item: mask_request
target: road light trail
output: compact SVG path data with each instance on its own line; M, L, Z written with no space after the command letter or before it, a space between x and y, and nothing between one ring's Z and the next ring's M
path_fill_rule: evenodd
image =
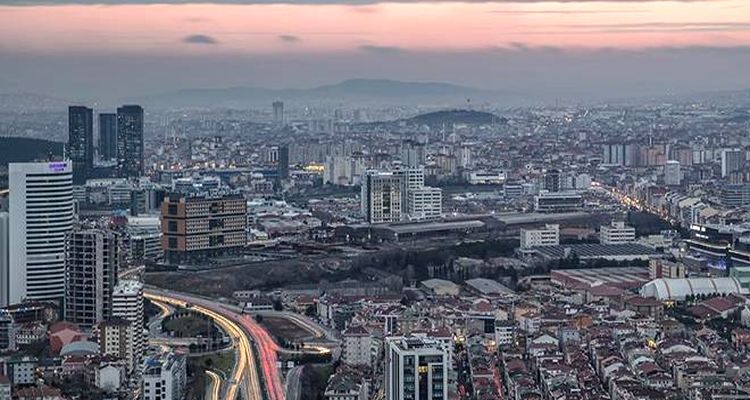
M220 400L220 393L221 379L218 374L214 372L209 370L205 370L205 375L209 378L210 382L209 388L207 392L209 400Z
M159 301L182 307L187 307L188 303L192 305L192 309L211 318L231 336L237 348L237 358L232 376L227 385L224 398L232 400L236 399L243 381L247 378L248 384L243 386L243 398L247 400L263 400L263 393L251 344L246 333L236 321L241 318L218 305L204 300L181 295L167 294L147 289L144 295L151 300Z
M248 315L243 315L240 320L243 326L246 330L253 338L260 353L261 366L264 376L268 396L270 400L285 400L285 393L277 366L277 354L279 347L264 328L261 327L253 318Z

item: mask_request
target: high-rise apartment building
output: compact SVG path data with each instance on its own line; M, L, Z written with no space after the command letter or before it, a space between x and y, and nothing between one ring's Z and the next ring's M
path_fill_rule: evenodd
M366 171L362 178L361 189L361 211L367 222L372 223L386 223L397 222L406 220L421 221L439 219L442 215L442 189L424 186L424 169L420 167L410 167L386 171Z
M405 166L410 167L417 167L421 166L425 164L425 160L426 154L424 145L416 141L412 140L405 140L401 145L400 154L401 152L401 161Z
M10 190L9 213L9 259L7 300L9 304L19 303L22 299L35 300L63 300L65 293L65 238L72 228L74 215L72 171L71 162L59 162L29 163L10 163L9 168L9 186Z
M93 109L82 106L70 106L68 112L68 129L69 133L68 142L68 156L73 164L73 180L75 185L83 185L93 170L94 149L93 126Z
M744 166L746 155L745 157L745 152L740 149L723 149L721 155L721 169L722 177L726 177L730 174L735 171L741 170Z
M120 241L118 235L114 232L101 229L84 229L71 232L67 237L66 248L66 275L65 320L75 323L84 329L90 329L100 322L112 317L112 293L117 280L117 275L120 262Z
M99 345L100 354L119 358L125 361L129 371L133 371L137 366L134 351L134 326L127 320L123 318L113 318L97 324L94 335Z
M129 322L132 326L133 343L132 348L133 359L132 361L133 365L139 364L145 348L144 327L144 307L143 286L140 282L133 280L122 280L114 287L112 298L112 318L120 318Z
M673 186L677 186L681 184L681 169L680 162L675 160L668 160L664 167L664 181L666 185Z
M450 365L449 352L444 343L426 338L410 337L388 337L386 341L385 382L386 400L443 400L448 398L448 377Z
M137 105L126 105L117 109L117 161L118 175L121 177L138 177L143 175L144 171L144 117L143 108Z
M219 189L204 191L191 191L183 193L173 193L165 198L161 208L162 222L162 248L168 261L174 263L198 261L240 250L247 244L247 203L243 196L237 191Z
M100 157L104 160L110 160L117 159L117 114L113 113L99 113L99 151Z
M283 125L284 123L284 103L281 101L276 101L272 103L273 111L273 120L275 124L279 125Z
M361 188L361 209L366 221L373 224L382 223L398 222L402 220L402 205L404 198L403 187L404 189L404 176L393 172L367 171L363 176Z
M546 172L544 176L544 189L550 192L557 192L561 191L562 187L561 173L558 169L553 169Z

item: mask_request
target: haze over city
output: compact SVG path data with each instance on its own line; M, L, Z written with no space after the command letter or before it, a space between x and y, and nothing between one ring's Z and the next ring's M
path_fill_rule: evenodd
M480 0L476 1L284 0L0 0L0 400L750 400L750 0Z
M630 0L600 1L394 2L368 1L235 1L194 3L178 1L13 1L0 4L0 70L0 92L31 92L46 95L109 101L153 95L181 89L251 86L271 88L307 88L354 78L382 78L407 81L436 81L505 91L514 96L550 101L561 98L580 101L643 96L660 96L750 88L747 67L750 63L750 4L742 0L651 1Z

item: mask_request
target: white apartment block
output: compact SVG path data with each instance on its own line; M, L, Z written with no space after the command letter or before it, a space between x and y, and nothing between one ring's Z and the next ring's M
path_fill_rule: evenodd
M560 227L556 224L546 224L543 228L533 229L520 229L520 247L523 249L527 249L532 247L545 246L555 246L560 244Z
M600 243L612 245L617 244L622 244L634 242L636 237L635 228L631 227L620 221L614 221L609 225L604 225L600 227Z
M112 316L116 318L121 318L129 322L132 326L133 342L133 365L138 364L143 354L145 346L144 329L143 330L144 312L143 287L140 282L133 280L122 280L115 287L113 293L113 307Z
M134 327L130 322L122 318L114 318L100 323L97 327L96 335L100 349L100 354L116 357L122 359L131 373L137 365L134 350Z
M142 390L142 400L182 400L185 394L186 376L186 362L184 356L178 355L173 352L165 353L149 358L144 361Z
M373 361L372 349L373 341L373 337L367 329L361 326L349 326L343 333L343 344L342 359L344 364L356 366L371 366Z

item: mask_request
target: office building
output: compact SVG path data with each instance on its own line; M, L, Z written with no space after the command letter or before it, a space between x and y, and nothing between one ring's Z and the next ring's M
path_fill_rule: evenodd
M279 179L289 179L289 146L280 146L278 149L278 171L277 171Z
M600 228L600 244L613 245L630 243L635 241L636 233L634 227L628 226L623 221L612 221L610 225L602 225Z
M180 400L184 398L187 377L186 376L186 357L170 351L153 356L144 361L143 369L142 400Z
M99 323L96 327L94 336L99 345L100 354L115 357L123 360L127 366L128 370L132 372L137 367L134 351L134 326L128 320L121 318L113 318Z
M79 185L85 184L86 180L91 174L93 170L94 147L93 138L93 109L82 106L70 106L68 110L68 129L69 133L68 142L68 156L73 164L73 180L74 184Z
M117 164L118 176L122 178L137 177L142 176L144 172L144 113L142 107L135 105L126 105L117 109Z
M129 322L132 326L133 343L132 348L133 359L132 362L135 365L139 364L145 348L144 321L144 309L143 286L140 282L133 280L122 280L114 287L112 298L112 318L120 318Z
M114 232L101 229L85 229L71 232L67 237L66 248L66 276L65 319L78 325L83 329L91 329L99 322L111 318L112 314L112 293L117 279L117 275L120 263L120 241L118 235Z
M275 124L279 125L283 125L285 121L284 116L284 103L281 101L276 101L272 103L273 111L273 120Z
M721 155L721 171L722 177L727 177L733 172L741 170L744 166L746 157L745 152L740 149L723 149Z
M161 208L162 222L162 247L167 261L173 263L187 263L205 260L241 250L247 244L247 203L241 193L236 191L219 189L206 191L194 191L183 193L173 193L165 198Z
M553 192L543 191L534 197L534 208L537 212L546 213L565 212L580 211L583 207L583 200L581 195L575 192L569 191Z
M361 211L367 222L372 224L398 222L402 220L402 203L404 199L403 193L404 181L404 176L391 172L371 171L365 173L362 180L361 191Z
M407 214L410 221L424 221L440 219L442 216L442 190L438 188L424 187L408 190L407 195Z
M682 176L680 162L675 160L668 160L664 167L664 181L665 185L672 186L678 186L681 184Z
M448 377L450 365L449 352L445 343L427 338L409 337L388 337L386 341L385 374L385 388L387 400L443 400L448 398Z
M520 229L520 247L523 249L527 249L532 247L545 246L555 246L560 244L560 227L556 224L548 224L543 227L535 229Z
M9 246L8 295L7 304L19 303L23 300L62 300L65 294L65 239L72 226L74 215L74 209L72 189L72 170L70 162L46 162L44 163L10 163L9 168L10 203L9 208Z
M99 154L102 160L112 160L117 159L117 114L113 113L99 113Z

